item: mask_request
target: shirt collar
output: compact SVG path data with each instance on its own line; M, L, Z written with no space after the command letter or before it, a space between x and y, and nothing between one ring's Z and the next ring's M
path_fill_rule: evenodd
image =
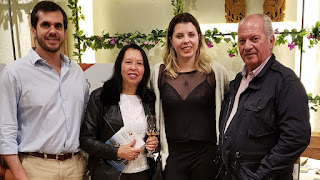
M251 75L253 75L253 77L257 76L262 70L269 60L271 56L271 54L266 60L255 69L251 72L250 72L247 74L247 69L248 69L247 65L244 65L243 70L242 68L241 74L243 77L247 75Z
M40 57L34 50L32 47L30 51L29 50L29 54L30 60L32 65L34 65L39 61L44 62L45 60ZM65 54L61 53L60 52L60 57L62 61L65 65L70 66L71 62L71 61Z

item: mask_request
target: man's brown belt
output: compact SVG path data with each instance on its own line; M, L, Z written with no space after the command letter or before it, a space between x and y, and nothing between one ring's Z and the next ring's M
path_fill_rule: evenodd
M46 158L49 159L55 159L60 161L64 161L70 158L79 153L80 152L73 153L57 154L48 154L44 153L32 152L22 152L21 154L29 155L31 156L38 157L46 159Z

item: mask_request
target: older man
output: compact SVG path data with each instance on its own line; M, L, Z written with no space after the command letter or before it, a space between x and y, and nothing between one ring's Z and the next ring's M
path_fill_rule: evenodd
M310 129L308 103L306 91L298 78L292 70L284 66L277 61L272 51L274 44L274 38L271 20L268 16L260 14L247 15L239 24L238 29L238 44L241 56L246 65L230 84L230 91L223 103L220 116L220 139L219 143L221 166L220 178L228 180L287 180L292 179L293 165L298 158L308 145L310 140Z
M82 70L76 63L71 62L69 58L59 51L65 40L67 25L67 16L61 7L54 3L49 1L41 1L34 8L31 14L32 34L36 41L36 47L30 51L27 55L18 60L7 65L4 69L0 77L0 152L3 156L16 179L50 179L54 180L59 179L83 179L85 173L86 167L85 161L79 153L79 136L81 120L86 103L88 100L88 87Z

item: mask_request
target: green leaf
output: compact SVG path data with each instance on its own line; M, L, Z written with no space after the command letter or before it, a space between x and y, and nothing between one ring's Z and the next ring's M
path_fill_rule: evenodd
M137 37L137 34L134 34L130 36L129 39L133 39Z
M218 37L220 38L214 38L214 42L218 44L219 43L221 42L222 38Z
M117 48L121 49L123 46L123 44L121 43L117 43L116 46Z
M303 37L310 33L307 32L305 31L302 32L298 33L298 37L299 36Z
M231 32L231 35L233 39L236 39L237 32Z
M151 35L149 35L145 38L148 40L149 40L154 37Z
M228 43L232 40L229 38L224 38L224 40L227 44Z

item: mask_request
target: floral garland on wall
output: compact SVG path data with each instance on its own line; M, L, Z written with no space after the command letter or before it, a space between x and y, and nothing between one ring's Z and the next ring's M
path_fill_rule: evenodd
M85 20L84 16L81 12L81 7L77 6L79 0L68 0L68 6L72 11L72 15L69 19L74 25L76 30L73 36L76 40L74 46L76 50L73 52L73 56L77 56L77 61L81 63L81 55L89 47L96 51L99 49L110 49L117 48L121 49L125 44L135 43L149 50L159 44L163 45L165 40L166 30L152 30L150 34L145 34L138 31L131 33L118 33L111 35L108 33L102 33L102 35L98 35L88 36L82 33L84 31L79 29L79 20ZM319 21L309 30L308 28L299 30L293 28L290 32L287 28L283 32L279 32L276 28L275 33L276 37L275 42L275 46L287 44L289 49L292 50L296 46L303 51L303 40L306 39L309 41L309 48L310 48L319 43L320 21ZM214 28L213 30L207 30L204 35L208 48L213 48L214 44L218 44L222 42L231 43L231 47L227 51L228 55L231 57L238 55L237 39L236 41L237 32L221 33L218 29ZM171 0L171 4L174 8L174 15L184 12L184 4L182 0ZM287 40L291 37L291 42Z
M84 16L81 12L81 7L77 5L79 0L68 0L68 6L72 11L72 15L69 19L74 25L76 30L73 34L73 36L76 41L74 45L75 50L72 55L77 57L77 61L81 64L81 55L89 47L94 50L103 49L112 49L117 48L121 49L124 45L132 43L138 44L138 45L149 50L159 44L163 45L165 41L166 30L152 30L150 34L145 34L138 31L131 33L117 33L113 35L106 33L99 35L88 36L82 33L84 31L79 29L79 20L85 20ZM299 30L293 28L290 32L287 28L282 33L275 29L274 34L276 35L275 46L283 45L287 44L288 48L291 50L298 46L298 48L304 52L303 47L303 40L306 39L309 41L309 49L318 44L320 34L320 21L317 21L310 31L308 28ZM228 55L231 57L238 55L237 39L236 41L237 32L221 33L216 27L212 30L207 30L204 35L206 44L210 48L214 47L214 44L218 44L222 42L230 43L231 47L227 51ZM182 0L171 0L171 4L174 8L174 15L184 12L184 4ZM312 93L308 94L309 103L312 103L311 109L317 112L317 106L320 106L320 98L317 94L314 98ZM291 42L287 40L291 37Z

